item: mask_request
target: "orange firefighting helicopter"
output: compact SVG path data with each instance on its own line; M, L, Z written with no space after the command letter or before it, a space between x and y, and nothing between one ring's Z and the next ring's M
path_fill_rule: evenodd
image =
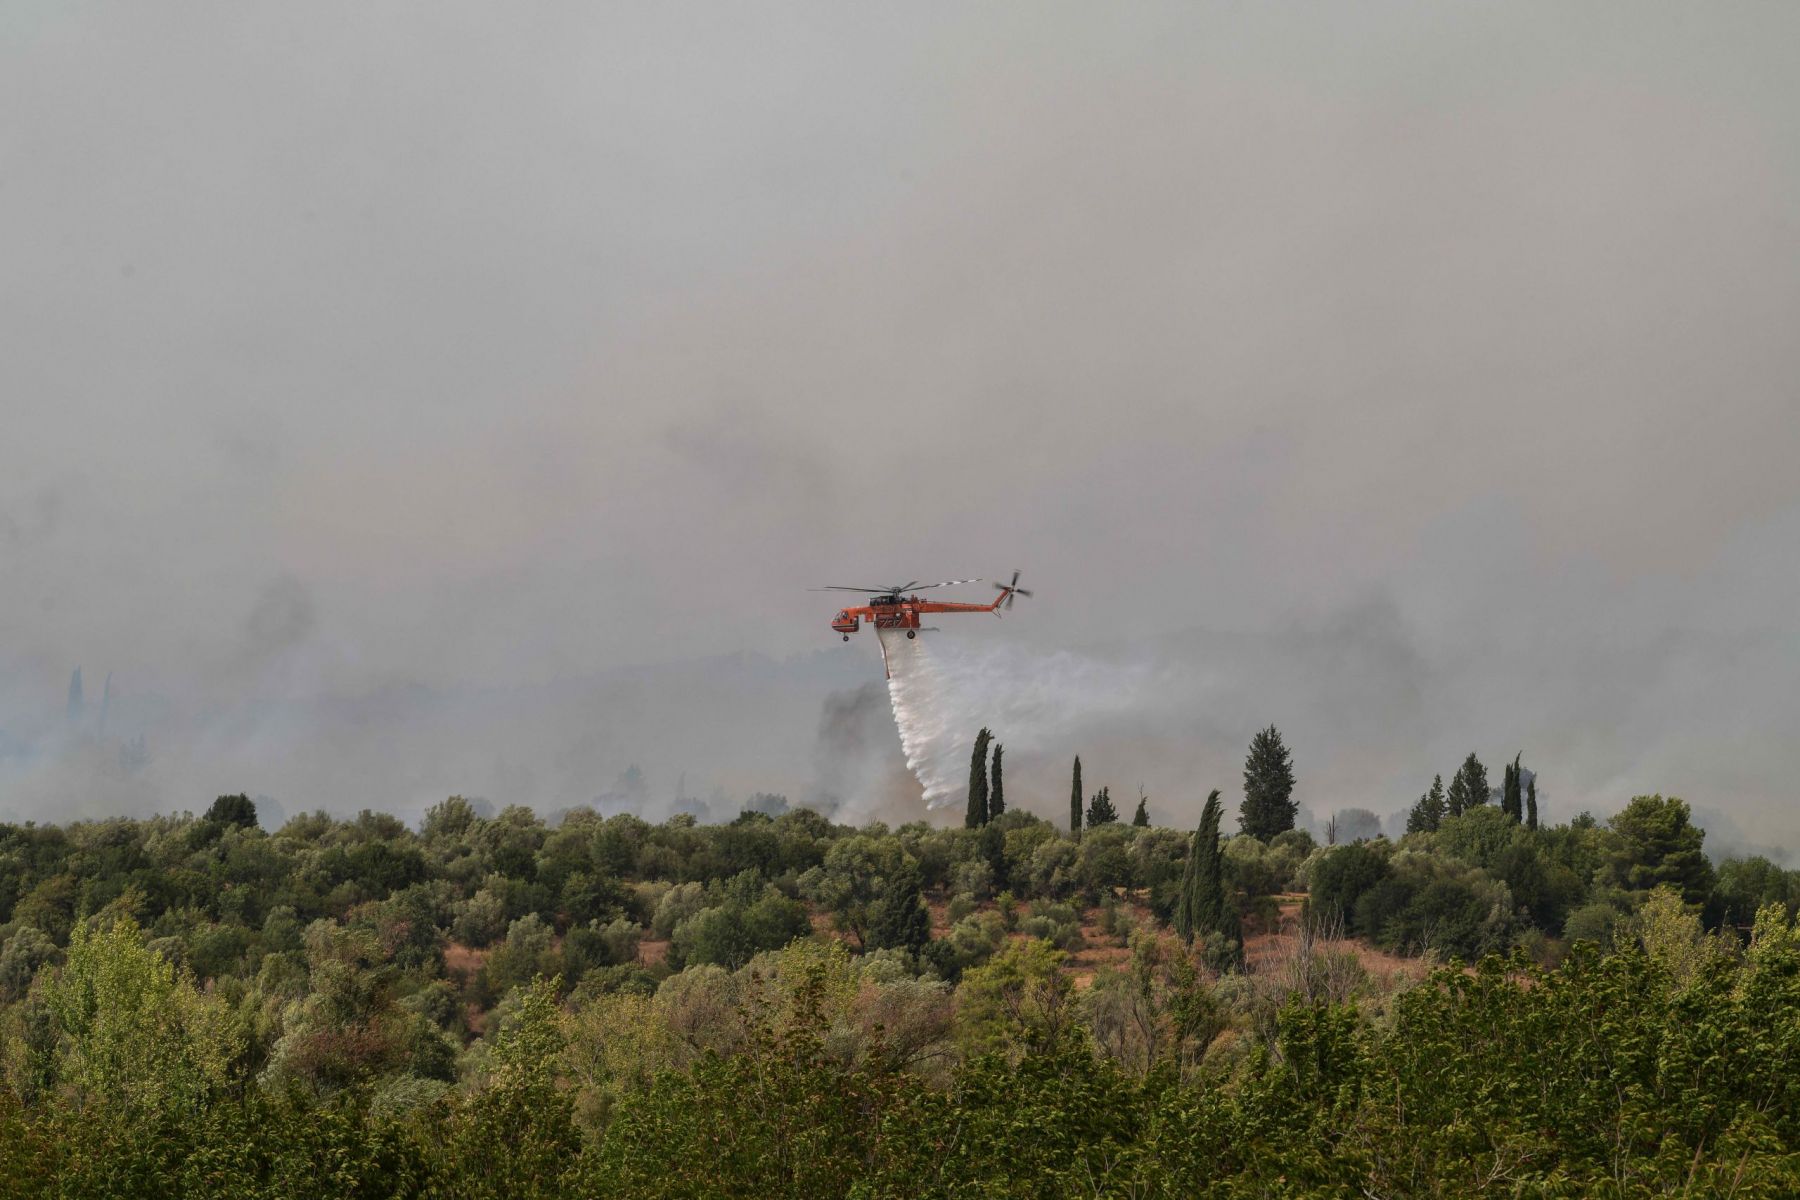
M991 603L985 604L922 600L915 594L917 590L980 582L979 578L924 584L914 581L892 587L858 587L830 586L814 590L846 590L870 595L868 605L841 609L831 621L831 628L848 641L850 634L858 631L863 620L867 620L876 630L903 629L910 640L923 628L920 621L921 615L963 612L988 612L998 616L1002 610L1010 610L1017 596L1031 597L1032 592L1017 586L1021 571L1015 570L1009 584L999 585L999 593Z

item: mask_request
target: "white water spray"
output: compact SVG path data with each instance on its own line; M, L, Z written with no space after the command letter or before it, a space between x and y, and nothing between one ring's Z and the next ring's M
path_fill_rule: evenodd
M967 787L971 744L978 728L987 725L1007 748L1009 767L1025 767L1033 756L1073 754L1078 735L1104 727L1145 708L1155 673L1150 667L1114 664L1061 651L1041 656L1009 643L969 643L941 633L909 640L901 630L879 630L889 673L889 695L907 764L920 783L928 809L948 807L958 803Z

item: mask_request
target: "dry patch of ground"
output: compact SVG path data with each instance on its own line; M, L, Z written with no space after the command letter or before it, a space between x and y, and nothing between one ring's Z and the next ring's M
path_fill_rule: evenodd
M1276 929L1248 936L1245 941L1246 964L1251 974L1271 970L1291 959L1298 949L1300 920L1306 896L1298 893L1277 896L1278 916ZM1384 951L1358 938L1320 939L1314 949L1331 952L1350 952L1371 979L1407 984L1421 981L1433 966L1427 959L1397 955Z
M1102 928L1103 910L1096 905L1079 911L1083 947L1068 954L1064 967L1076 989L1086 990L1102 970L1125 968L1132 957L1125 939ZM1304 894L1278 895L1276 929L1250 934L1245 941L1246 963L1252 973L1271 970L1293 956ZM1389 954L1355 938L1321 942L1318 948L1351 952L1371 978L1407 983L1422 979L1431 966L1426 960ZM1142 892L1120 894L1116 903L1117 915L1133 929L1154 930L1166 942L1174 943L1174 932L1158 926ZM448 974L472 980L490 952L451 942L444 953ZM646 937L639 942L638 964L653 971L667 964L669 939ZM951 928L947 900L926 896L933 938L945 937ZM814 936L851 942L850 935L837 929L830 913L815 911L808 914ZM992 911L998 906L992 900L979 905L977 911ZM1008 940L1023 941L1026 935L1014 931ZM1022 916L1029 906L1021 906Z
M1082 910L1080 929L1084 943L1081 949L1072 953L1064 964L1076 990L1084 990L1090 987L1099 972L1106 969L1122 969L1130 962L1131 953L1125 937L1105 931L1102 924L1103 908L1095 907ZM1115 910L1120 918L1129 918L1130 928L1155 930L1156 924L1152 913L1140 894L1129 894L1120 898ZM1172 936L1165 933L1158 936Z
M453 941L445 943L444 956L446 975L472 978L484 964L490 952L486 949L478 949Z
M447 941L444 950L445 975L460 985L465 985L474 978L484 964L489 954L489 950L475 948L453 941ZM472 1035L479 1037L485 1032L487 1013L478 1003L470 1002L464 1005L465 1022Z

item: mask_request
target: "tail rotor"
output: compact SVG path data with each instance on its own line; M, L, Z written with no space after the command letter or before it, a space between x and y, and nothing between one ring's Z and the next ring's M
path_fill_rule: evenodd
M1015 569L1010 582L1001 586L1005 594L999 605L1000 610L1010 611L1016 598L1020 596L1030 598L1033 594L1030 590L1019 588L1017 584L1021 574L1020 570Z

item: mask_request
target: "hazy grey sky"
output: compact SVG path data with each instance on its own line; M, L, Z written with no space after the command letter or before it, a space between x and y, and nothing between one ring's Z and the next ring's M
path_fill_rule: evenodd
M1798 843L1800 622L1800 8L1787 4L850 5L86 4L8 0L0 18L0 725L25 738L59 703L71 665L189 710L406 688L515 687L637 663L755 650L779 657L824 646L830 603L805 585L1025 569L1040 598L999 634L1041 646L1131 643L1193 628L1296 641L1293 692L1269 692L1253 655L1194 726L1239 732L1304 709L1317 731L1394 764L1527 747L1583 798L1671 789ZM1366 636L1398 647L1396 709L1348 689L1334 708L1304 681L1347 669L1315 658Z

